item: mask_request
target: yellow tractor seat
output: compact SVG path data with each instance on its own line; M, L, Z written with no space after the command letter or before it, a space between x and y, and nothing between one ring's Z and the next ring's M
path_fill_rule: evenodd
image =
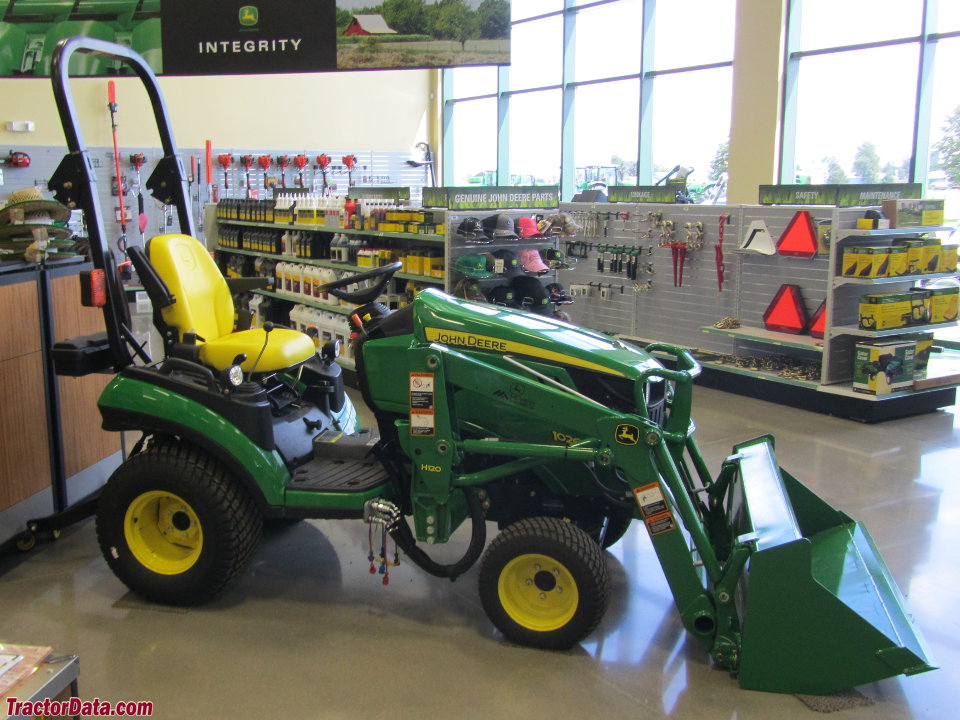
M226 282L219 269L204 246L194 238L179 233L155 236L148 244L147 251L150 262L175 299L174 303L160 310L164 322L178 331L181 342L186 333L196 333L201 362L218 370L227 369L239 353L248 356L241 366L246 373L254 369L258 372L272 372L296 365L307 360L315 354L314 342L305 334L291 329L277 328L271 331L264 350L265 330L257 328L234 333L234 303Z

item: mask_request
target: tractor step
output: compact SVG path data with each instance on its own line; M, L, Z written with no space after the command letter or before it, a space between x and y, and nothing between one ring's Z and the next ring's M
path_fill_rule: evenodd
M379 441L380 437L379 431L375 428L364 428L350 436L340 431L332 429L325 430L312 439L315 457L322 459L351 460L364 460L368 458L370 452Z
M292 480L287 486L287 490L354 493L365 492L388 481L388 474L378 461L363 461L320 458L311 461L294 471Z

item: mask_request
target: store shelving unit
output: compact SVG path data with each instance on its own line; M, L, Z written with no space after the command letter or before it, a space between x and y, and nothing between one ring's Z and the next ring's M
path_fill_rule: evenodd
M908 391L875 396L856 393L852 387L854 346L864 338L892 338L903 335L955 326L956 322L916 325L876 331L860 329L858 313L860 298L874 287L879 291L906 290L925 280L956 276L956 272L945 272L876 278L855 278L843 276L840 271L844 248L856 245L874 245L936 231L950 231L950 227L918 227L875 230L861 230L853 227L861 209L834 208L832 217L830 253L828 261L828 277L825 346L821 383L824 391L835 394L850 394L870 402L882 402L915 395L919 398L929 390Z
M947 385L875 396L852 390L853 346L864 338L881 338L951 327L956 323L941 323L878 331L861 330L858 326L859 297L865 293L909 288L920 281L957 276L952 272L873 279L850 278L840 275L841 252L849 243L878 244L897 238L953 228L906 228L891 230L859 230L854 227L866 209L805 206L691 206L655 204L564 203L560 211L620 219L602 220L594 234L579 238L589 244L591 253L572 270L560 273L565 285L595 286L624 281L596 268L597 248L610 243L640 248L656 271L645 279L652 280L652 288L638 293L628 282L626 293L602 300L593 293L573 306L574 322L623 337L645 337L707 352L701 383L799 407L871 421L926 411L953 404L956 387ZM739 252L736 246L756 221L765 223L774 241L800 209L810 213L816 226L828 230L829 252L810 259ZM762 314L782 283L799 284L809 313L826 301L824 338L765 330ZM671 252L656 242L658 233L648 220L652 215L672 220L677 229L701 222L706 231L703 247L687 252L687 265L682 287L672 285ZM719 355L782 356L801 363L821 363L820 377L816 382L709 360L709 352ZM712 248L718 239L719 216L728 216L724 243L726 274L722 292L718 287ZM724 316L736 316L741 323L739 328L719 329L714 324Z

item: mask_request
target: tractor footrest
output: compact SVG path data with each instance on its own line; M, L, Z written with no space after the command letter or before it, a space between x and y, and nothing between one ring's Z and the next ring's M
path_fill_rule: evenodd
M294 490L324 492L363 492L382 484L388 480L387 472L378 461L356 461L322 458L313 460L294 471L292 480L287 486L287 490Z
M367 459L375 445L379 442L380 436L379 431L374 428L364 428L351 435L332 429L325 430L317 435L313 440L313 445L315 456L321 459L354 460L358 461Z

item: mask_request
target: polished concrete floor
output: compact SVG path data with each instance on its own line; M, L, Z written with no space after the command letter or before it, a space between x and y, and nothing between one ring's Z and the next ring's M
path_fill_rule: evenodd
M727 673L713 668L697 642L684 631L643 526L632 528L607 556L615 587L610 610L597 631L575 650L556 654L507 644L486 620L476 592L476 567L455 583L431 578L408 562L391 569L388 587L368 573L366 527L357 521L310 521L267 536L242 580L214 604L186 611L148 605L126 591L100 558L90 520L28 554L0 558L0 639L46 645L81 656L80 690L85 699L151 700L159 718L592 718L679 718L751 720L813 717L813 711L796 697L741 690ZM870 426L704 389L696 394L699 436L712 467L716 467L734 442L768 432L776 433L780 463L835 506L866 522L902 590L941 670L889 680L859 687L867 705L840 710L835 716L849 719L955 718L960 699L960 425L953 410Z

